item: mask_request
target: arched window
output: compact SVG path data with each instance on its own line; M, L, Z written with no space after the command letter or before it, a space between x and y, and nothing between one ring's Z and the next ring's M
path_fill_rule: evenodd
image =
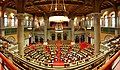
M6 13L4 15L4 26L7 27L8 25L8 17Z
M112 14L111 17L112 23L112 27L115 27L115 14Z
M32 20L29 20L29 27L32 27Z
M15 27L17 27L18 21L17 17L15 17Z
M100 18L100 25L101 27L105 26L104 19L105 18Z
M25 18L25 26L28 27L29 25L29 17L27 15Z
M102 24L102 18L100 18L100 26L104 26Z
M13 15L11 19L11 26L14 27L15 25L15 16Z
M105 27L108 27L108 19L106 14L104 18L105 18Z
M26 25L29 26L29 20L26 20Z
M90 22L90 20L87 20L87 29L91 29L92 25Z
M93 27L93 16L90 21L91 27Z

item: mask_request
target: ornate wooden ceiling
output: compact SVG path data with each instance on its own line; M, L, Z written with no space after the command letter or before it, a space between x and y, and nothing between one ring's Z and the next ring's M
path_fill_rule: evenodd
M56 0L21 0L21 1L19 0L0 0L0 6L7 8L6 7L17 9L19 2L25 2L22 4L25 4L23 8L25 10L23 11L31 14L34 14L38 16L49 15L51 12L51 5L53 10L54 7L55 9L56 1ZM95 8L94 4L95 6L95 0L64 0L64 5L66 9L66 11L68 14L69 15L74 15L79 16L88 14L94 12L94 6ZM115 6L116 6L120 5L120 0L96 0L101 3L100 10L101 10ZM63 7L63 0L57 0L58 1L59 1L57 8L58 9L62 9ZM59 12L58 14L60 14ZM18 1L18 4L17 2Z

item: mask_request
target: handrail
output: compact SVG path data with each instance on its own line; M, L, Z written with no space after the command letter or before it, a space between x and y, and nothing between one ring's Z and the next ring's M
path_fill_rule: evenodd
M11 70L20 70L11 62L13 61L11 61L7 58L0 52L0 58L5 62L7 67Z
M108 62L104 64L99 70L109 70L112 64L120 55L120 50L108 61L106 61Z
M0 70L4 70L2 65L1 64L0 62Z

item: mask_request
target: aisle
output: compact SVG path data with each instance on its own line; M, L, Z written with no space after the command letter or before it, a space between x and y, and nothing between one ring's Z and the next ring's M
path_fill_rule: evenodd
M81 42L83 43L79 43L80 50L82 50L86 48L90 47L90 44L86 42Z
M64 63L61 59L61 49L60 49L62 45L62 42L60 41L56 41L56 47L57 45L56 54L56 58L53 60L55 60L53 64L53 66L64 66Z

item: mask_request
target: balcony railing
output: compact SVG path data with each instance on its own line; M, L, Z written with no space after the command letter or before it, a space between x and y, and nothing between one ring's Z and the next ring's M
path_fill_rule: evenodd
M5 35L17 34L17 28L5 28ZM26 32L31 30L29 30L27 29L29 28L24 28L25 33Z
M111 70L112 65L115 60L120 56L120 49L115 55L102 66L99 70Z
M8 69L13 70L19 70L12 62L12 61L7 58L0 52L0 57L2 61L2 64L0 64L0 70L4 70L3 66L1 65L5 65Z
M101 27L101 32L105 33L114 34L116 29L118 29L118 28L106 27ZM94 27L90 28L92 29L88 29L86 30L90 30L94 31Z

